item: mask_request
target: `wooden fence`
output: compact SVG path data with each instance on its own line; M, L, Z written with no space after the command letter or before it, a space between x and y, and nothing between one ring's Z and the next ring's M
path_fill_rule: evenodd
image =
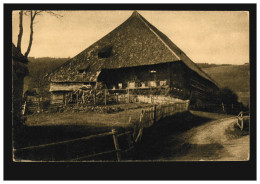
M57 142L32 146L16 149L14 151L14 155L25 155L26 158L26 154L24 154L27 150L27 153L31 153L33 150L42 149L44 148L50 150L47 148L52 147L57 147L62 145L66 147L69 144L74 143L72 144L77 144L77 142L84 141L88 141L99 138L103 137L112 136L113 140L114 148L113 150L106 150L101 152L90 154L85 155L80 157L72 158L65 161L72 161L87 160L93 157L96 157L108 154L115 153L116 158L117 162L122 160L121 154L129 151L133 149L133 141L132 132L130 131L119 133L114 129L112 129L112 131L89 136L85 137L75 138L77 139L68 140ZM118 140L121 136L127 136L127 144L126 149L120 149L120 146ZM25 158L19 158L22 159L27 159ZM54 149L49 149L52 150Z
M155 105L154 107L144 110L142 110L142 112L140 116L140 121L142 124L144 128L146 128L152 126L154 122L159 121L160 119L172 116L177 113L189 111L189 105L190 101L188 100L182 103L166 104Z
M184 112L189 111L189 109L190 101L188 100L182 103L169 104L165 104L155 105L154 107L142 110L141 114L140 115L140 119L139 123L135 125L133 134L134 142L137 142L141 140L143 129L146 128L151 127L155 122L167 117L173 116L174 114Z
M158 88L154 87L156 88L147 88L143 89L139 88L133 89L97 89L81 90L77 90L72 92L68 94L63 95L63 97L59 99L54 99L64 103L65 106L68 103L96 105L105 105L113 103L127 103L134 102L155 103L165 103L167 100L167 103L174 102L176 102L177 98L167 97L163 91L167 90L163 88ZM154 90L154 89L159 90L157 96L151 92ZM52 98L51 104L55 103Z
M140 115L140 121L134 125L133 131L129 131L122 133L118 134L118 132L114 129L110 132L103 133L75 139L58 142L51 143L28 147L22 148L15 150L15 153L20 153L26 151L35 150L35 149L51 147L51 146L66 145L71 143L75 144L78 141L87 141L89 140L107 136L112 136L113 138L114 150L107 150L97 153L89 154L71 159L68 161L86 160L92 157L95 157L113 153L116 155L117 161L121 161L121 154L129 151L134 148L134 143L135 143L141 140L143 129L146 128L151 127L155 122L160 120L160 119L168 117L173 115L176 113L188 111L190 102L189 100L180 103L155 105L154 107L143 109ZM118 138L122 136L127 136L127 145L126 149L120 149L120 146L118 142ZM129 122L132 121L130 117Z
M242 131L245 129L249 129L249 123L250 119L249 112L240 112L237 117L237 121L236 123L237 125L240 129Z

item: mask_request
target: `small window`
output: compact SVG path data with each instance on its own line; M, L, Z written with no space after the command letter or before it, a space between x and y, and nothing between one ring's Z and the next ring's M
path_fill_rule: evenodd
M154 81L150 81L150 86L152 87L156 87L156 82Z
M82 74L86 74L88 71L90 67L91 66L86 66L88 67L82 67L79 69L78 70L79 73Z
M98 53L98 58L108 58L112 56L113 54L112 49L113 51L112 46L106 46L102 48Z
M122 83L118 83L118 88L121 89L122 89L123 86Z
M83 70L79 70L80 75L81 74L85 73L85 71Z
M142 88L145 88L146 87L145 82L142 82L141 85Z
M150 70L150 73L156 73L156 70Z
M166 80L164 81L160 81L160 86L166 86Z

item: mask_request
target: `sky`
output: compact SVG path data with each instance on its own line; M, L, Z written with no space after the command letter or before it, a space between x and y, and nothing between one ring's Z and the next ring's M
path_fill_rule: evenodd
M249 61L249 16L248 12L242 11L138 11L145 19L166 35L183 51L196 63L234 64L243 64ZM63 16L60 19L45 13L45 14L36 17L34 27L34 39L29 57L51 57L62 58L73 57L80 53L95 42L103 37L125 21L131 15L133 11L91 11L60 11L56 12ZM25 53L28 45L30 20L28 16L24 16L23 22L24 32L22 40L22 53ZM13 42L16 46L19 27L19 12L14 10L12 21L13 30L12 35Z

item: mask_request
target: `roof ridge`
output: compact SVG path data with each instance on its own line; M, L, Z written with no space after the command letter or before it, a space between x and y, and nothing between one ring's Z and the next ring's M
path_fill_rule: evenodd
M165 42L162 37L155 32L157 31L161 33L159 34L162 34L169 39L174 46L181 51L181 55L182 54L194 64L198 69L199 70L205 74L211 81L217 85L218 85L210 76L199 67L187 56L185 52L184 52L175 44L163 33L159 30L155 27L149 22L141 15L136 11L137 14L134 14L139 16L137 17L141 19L141 20L146 26L150 30L161 40L159 41L162 41L171 52L180 60L182 60L174 51L169 45L169 44ZM152 30L154 29L157 29L156 31ZM133 14L135 13L134 11Z
M176 58L177 56L177 59L181 60L179 56L173 51L167 43L165 43L165 41L151 28L146 22L146 21L149 22L143 17L136 11L137 14L134 14L138 16L138 18L142 19L141 20L149 30L153 32L158 39L175 55ZM132 14L133 15L135 12Z

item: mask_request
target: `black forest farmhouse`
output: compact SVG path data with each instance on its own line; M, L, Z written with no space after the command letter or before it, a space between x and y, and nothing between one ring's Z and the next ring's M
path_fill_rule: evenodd
M93 89L100 83L108 89L145 88L157 88L161 87L170 89L181 97L186 96L187 99L203 99L218 89L216 83L205 73L180 49L165 35L152 25L135 10L132 15L124 22L108 34L74 57L49 74L50 88L53 98L62 98L67 93L81 88L85 86L92 86Z

